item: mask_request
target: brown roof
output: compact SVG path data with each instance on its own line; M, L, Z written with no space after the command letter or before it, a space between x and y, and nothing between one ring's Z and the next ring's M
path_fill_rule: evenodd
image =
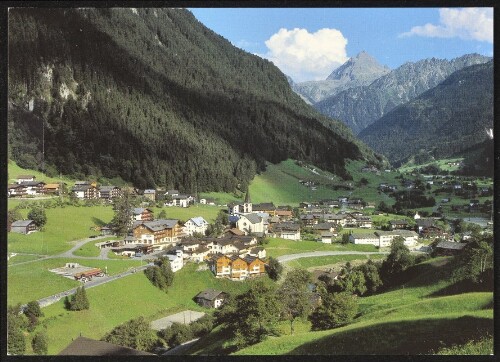
M154 355L154 354L130 348L112 344L107 342L95 340L80 336L74 340L64 349L58 355L76 355L101 356L136 355Z
M227 232L237 236L244 236L245 234L244 232L236 228L231 228L233 229L229 229Z

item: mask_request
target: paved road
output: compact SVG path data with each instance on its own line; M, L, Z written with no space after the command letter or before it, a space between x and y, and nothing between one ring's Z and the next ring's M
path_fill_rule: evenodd
M295 254L283 255L276 258L281 263L287 262L295 259L311 257L327 256L340 255L385 255L390 252L371 252L349 251L313 251L315 252L310 252Z
M151 322L151 328L155 330L161 330L166 328L170 326L175 322L183 324L188 324L204 316L205 314L204 312L200 312L189 310L185 310L185 311L174 314Z
M162 354L163 356L168 355L184 355L187 350L199 340L199 337L195 339L191 340L173 348Z

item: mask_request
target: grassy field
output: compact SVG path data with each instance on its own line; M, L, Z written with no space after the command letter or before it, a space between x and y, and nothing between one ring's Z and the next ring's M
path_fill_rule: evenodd
M99 248L95 245L96 241L91 240L83 245L72 253L76 256L89 257L96 257L100 255L100 248ZM112 240L118 240L121 238L117 237L108 237L110 238L100 239L99 238L98 242L102 242Z
M33 175L36 177L35 181L42 181L46 183L55 183L64 182L68 184L68 188L74 185L75 180L65 177L57 178L50 177L38 171L27 169L22 168L13 161L9 159L8 166L8 183L16 183L18 175Z
M437 165L441 170L448 171L454 171L458 170L459 166L450 166L446 163L451 162L459 162L463 161L463 158L452 158L448 159L442 159L434 161L419 165L414 165L412 164L404 165L398 169L402 173L406 173L411 172L416 169L418 168L422 168L431 165Z
M162 211L165 211L167 219L176 219L180 220L184 222L191 218L200 216L210 223L214 222L220 210L224 208L221 207L208 205L204 205L196 204L198 205L193 205L187 208L175 207L166 207L160 208L156 207L152 208L156 219Z
M29 261L37 260L41 257L37 255L23 254L18 254L14 256L9 258L8 263L9 266Z
M8 252L32 253L36 254L51 255L57 254L70 249L72 241L86 238L97 233L89 228L107 223L112 219L113 213L111 206L99 206L85 207L67 206L63 208L52 208L46 209L47 221L43 231L33 233L29 235L25 235L16 233L8 233ZM21 212L27 214L28 210L21 210Z
M112 275L126 270L132 267L141 265L140 261L134 260L101 260L70 258L52 258L19 265L9 265L7 272L8 289L7 290L7 305L13 305L20 303L24 303L67 290L80 285L80 283L48 271L51 269L64 266L68 262L76 262L84 266L100 268L104 270L107 266L108 273Z
M269 238L269 243L264 246L266 250L267 256L277 257L282 255L293 254L315 251L368 251L372 252L379 251L372 245L359 245L349 244L345 245L335 244L325 244L320 242L308 241L295 241L276 238Z
M344 264L349 261L349 262L356 261L364 262L370 259L375 260L385 258L385 255L378 255L346 255L326 256L322 256L306 258L302 258L293 260L286 262L286 266L294 268L302 268L306 269L314 267L318 267L336 264L340 263Z
M151 320L163 317L181 310L189 309L203 311L209 311L198 306L192 299L197 294L201 291L208 288L215 288L231 293L242 293L252 286L250 281L240 282L234 282L223 279L216 279L210 271L197 271L197 265L189 264L175 274L174 283L166 293L153 286L141 272L95 288L89 289L87 293L90 303L90 309L86 311L72 312L64 310L63 301L42 309L46 316L41 321L47 328L49 340L49 354L56 354L80 334L89 338L100 339L109 331L117 325L142 315ZM269 282L268 278L262 278Z
M331 330L312 332L308 329L308 322L297 321L296 333L291 336L285 328L281 337L271 337L260 343L237 352L237 355L302 355L393 354L431 354L455 346L470 345L464 351L477 351L488 354L492 347L492 340L483 341L481 347L472 347L468 341L480 339L493 334L493 292L477 292L464 290L462 294L443 293L451 283L449 279L451 267L448 262L449 258L436 258L412 267L405 272L405 284L377 295L359 298L359 314L352 324ZM189 352L203 355L221 351L222 340L211 346L202 338ZM213 342L215 336L225 339L231 336L224 336L216 330L205 339Z

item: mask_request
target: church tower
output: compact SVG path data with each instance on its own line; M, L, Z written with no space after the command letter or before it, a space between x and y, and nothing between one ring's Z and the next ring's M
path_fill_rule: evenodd
M251 202L249 190L247 190L243 206L243 212L246 213L252 213L252 204Z

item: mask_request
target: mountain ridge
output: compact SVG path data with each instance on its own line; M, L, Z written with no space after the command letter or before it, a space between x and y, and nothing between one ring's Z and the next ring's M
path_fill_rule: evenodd
M413 62L408 62L377 79L369 85L348 89L321 101L314 105L320 112L330 117L341 120L357 134L398 105L403 104L413 99L427 90L436 86L452 73L467 66L484 63L492 58L476 54L467 54L450 60L431 58Z
M389 112L359 133L359 137L376 151L382 153L393 163L402 163L409 157L419 152L427 152L436 158L444 158L457 155L476 144L484 142L488 137L486 130L493 127L493 61L487 63L474 65L457 70L435 87L423 93L413 100L397 107Z
M310 104L314 104L324 99L347 89L358 86L367 85L390 71L388 67L380 65L373 57L366 52L362 51L334 70L325 80L317 81L310 81L298 83L294 83L292 87L294 91Z

